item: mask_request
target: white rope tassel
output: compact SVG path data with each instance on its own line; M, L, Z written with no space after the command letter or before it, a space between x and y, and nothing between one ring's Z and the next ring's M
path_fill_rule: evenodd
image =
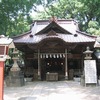
M62 58L62 54L60 54L60 58Z
M48 58L48 54L46 54L46 58Z
M50 55L49 55L51 59L52 57L51 53Z
M56 58L55 54L54 53L53 57Z
M63 54L63 58L65 58L65 54Z
M42 54L41 53L40 58L43 58Z
M59 54L57 54L57 58L59 58Z

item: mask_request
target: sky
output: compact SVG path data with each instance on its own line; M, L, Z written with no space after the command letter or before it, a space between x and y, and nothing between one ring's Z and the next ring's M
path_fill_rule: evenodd
M38 12L39 11L43 11L43 7L44 6L40 5L38 6L37 7ZM36 16L37 12L36 13L33 9L32 12L29 14L33 17Z

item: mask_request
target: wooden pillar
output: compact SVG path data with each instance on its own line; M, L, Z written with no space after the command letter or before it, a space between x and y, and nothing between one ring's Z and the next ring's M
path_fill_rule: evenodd
M41 73L40 60L40 50L38 48L38 80L41 80Z
M3 96L4 90L3 92L4 88L4 61L0 61L0 100L3 100Z
M65 79L68 79L68 66L67 61L68 63L67 56L67 49L65 49Z

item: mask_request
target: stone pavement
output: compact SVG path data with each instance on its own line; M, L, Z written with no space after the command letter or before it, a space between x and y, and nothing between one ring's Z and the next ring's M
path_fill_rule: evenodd
M19 87L5 87L4 90L4 100L100 100L100 86L96 86L90 87L92 86L86 87L80 86L80 83L79 82L71 81L65 81L49 82L43 81L40 81L36 82L27 82L25 86Z

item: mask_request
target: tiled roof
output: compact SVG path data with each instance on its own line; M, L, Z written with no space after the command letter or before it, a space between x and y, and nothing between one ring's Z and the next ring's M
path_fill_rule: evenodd
M62 40L67 43L75 43L90 42L95 42L95 37L91 36L90 36L79 31L78 25L77 22L76 22L73 20L59 20L56 22L52 22L55 23L56 27L58 27L60 33L55 32L58 34L56 35L48 35L49 31L48 33L45 33L49 28L51 29L52 27L52 30L54 26L51 24L53 23L48 20L45 21L41 20L43 21L38 21L34 22L32 28L31 27L31 32L24 35L19 36L14 38L14 42L17 43L38 43L42 41L43 40L48 39L52 39L57 38ZM39 34L37 33L41 32L39 33L43 32L45 32L41 34ZM62 33L60 32L64 32L64 34Z
M93 42L96 40L94 38L88 37L80 34L76 35L78 36L72 35L58 34L57 36L53 36L39 35L35 35L32 37L30 37L30 35L23 36L23 37L18 39L14 39L14 42L17 43L38 43L45 39L46 39L50 38L48 39L56 38L60 39L66 42L71 43L85 42Z

